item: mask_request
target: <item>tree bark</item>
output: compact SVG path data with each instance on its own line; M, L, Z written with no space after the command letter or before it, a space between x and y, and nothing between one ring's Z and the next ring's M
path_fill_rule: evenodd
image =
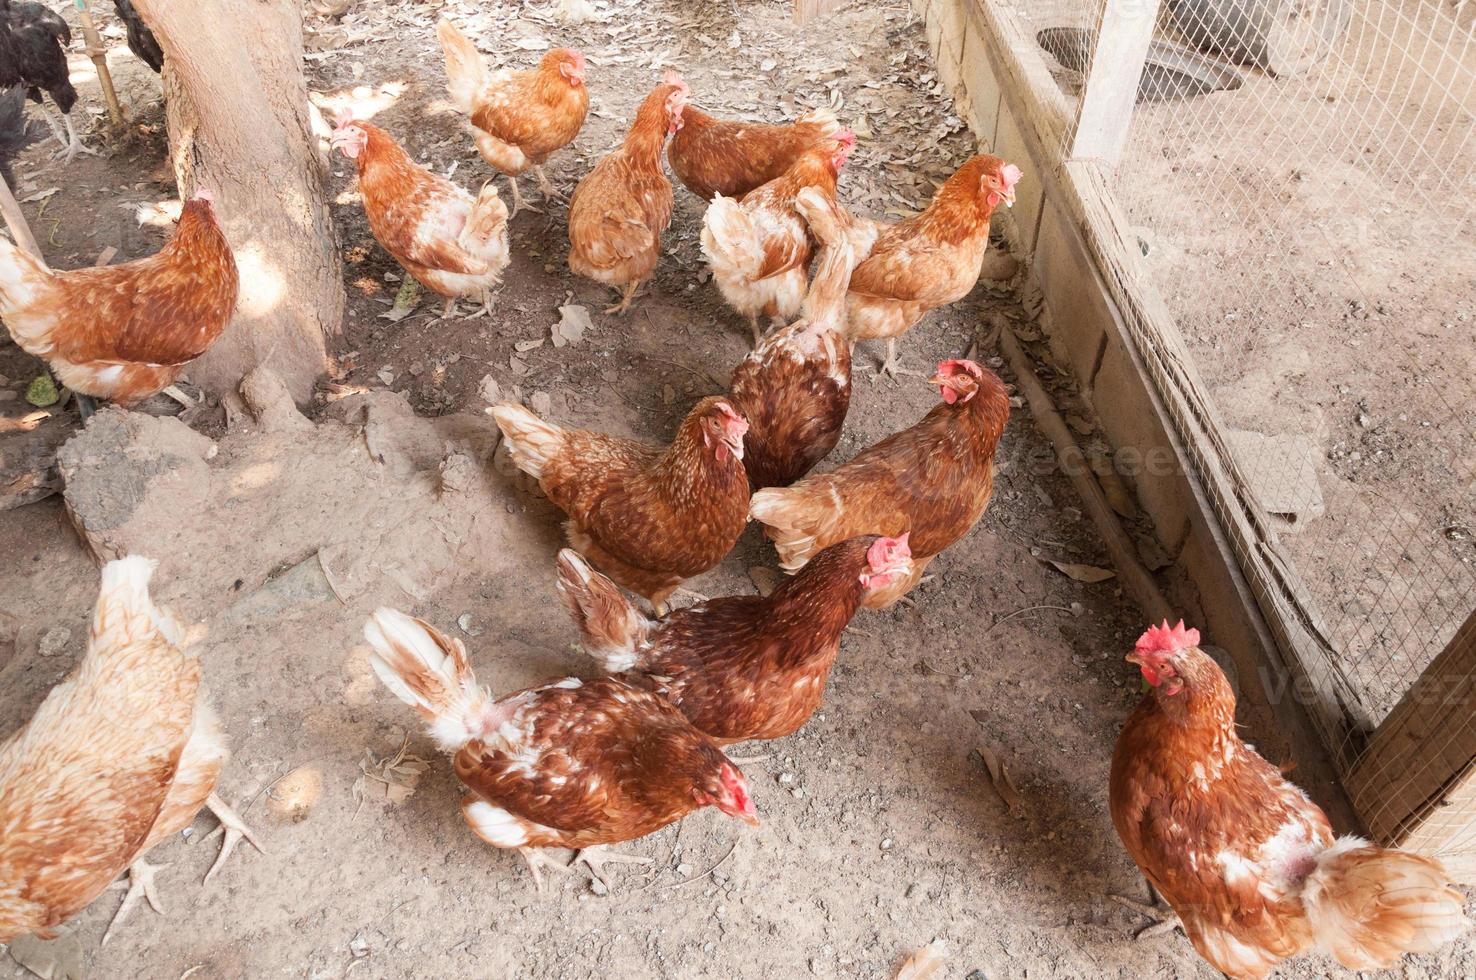
M309 402L315 381L327 366L326 337L340 333L345 300L337 242L325 194L326 166L311 130L304 73L301 3L291 0L135 0L135 7L153 31L166 57L162 75L172 160L182 195L187 198L198 188L210 188L240 270L240 297L234 319L220 340L186 370L191 381L223 397L235 398L240 380L257 366L267 366L281 378L299 405Z

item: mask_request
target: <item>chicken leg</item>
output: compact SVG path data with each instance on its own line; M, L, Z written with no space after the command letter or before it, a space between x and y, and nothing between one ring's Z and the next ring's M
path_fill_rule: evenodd
M651 864L651 859L641 856L622 854L610 851L605 845L596 845L581 849L576 855L571 865L583 864L588 867L593 877L608 888L608 882L601 872L601 867L605 864Z
M517 848L525 860L533 877L536 890L540 893L547 891L544 877L539 868L545 868L560 874L573 874L570 869L549 857L545 851L540 848L526 847Z
M130 865L128 870L127 891L122 902L110 923L101 941L101 945L106 945L117 927L125 920L140 897L145 898L154 911L162 914L164 910L155 889L155 873L169 866L166 864L150 865L141 857L137 857ZM112 884L109 889L126 886L122 879Z
M897 355L898 341L896 337L887 338L887 352L886 357L879 367L874 379L884 375L896 382L899 375L907 375L920 377L924 376L922 372L899 367Z
M1164 900L1152 883L1148 882L1148 888L1152 904L1146 904L1133 899L1115 894L1107 895L1111 900L1151 920L1151 924L1136 932L1134 938L1140 940L1156 937L1182 928L1182 923L1177 913Z
M515 217L520 210L527 210L537 213L543 213L541 208L538 208L524 202L518 184L517 178L511 174L506 174L510 188L513 204L509 218Z
M238 842L243 839L250 843L255 849L264 854L265 850L255 838L251 831L234 811L216 793L211 793L205 804L215 815L220 822L224 840L219 854L204 878L207 884L222 866Z
M628 310L642 281L637 280L625 285L620 302L602 311L606 314L622 315Z
M545 202L562 202L564 198L547 176L542 166L535 166L535 173Z

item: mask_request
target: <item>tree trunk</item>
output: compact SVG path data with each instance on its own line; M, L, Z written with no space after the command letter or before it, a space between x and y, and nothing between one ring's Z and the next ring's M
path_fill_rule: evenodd
M219 341L186 370L191 381L223 397L234 397L241 379L257 366L268 365L286 384L298 404L306 404L327 362L325 338L340 332L345 300L337 243L325 195L325 165L310 127L303 59L301 4L293 0L135 0L135 7L153 31L166 57L162 75L172 160L183 197L202 187L210 189L240 270L240 297L233 321Z

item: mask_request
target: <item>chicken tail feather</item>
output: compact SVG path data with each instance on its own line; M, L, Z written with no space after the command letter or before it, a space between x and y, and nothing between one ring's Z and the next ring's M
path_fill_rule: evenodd
M437 34L444 52L448 77L448 89L452 102L462 113L469 114L473 111L476 99L487 82L487 70L486 63L471 40L448 19L442 18L437 25Z
M149 584L157 562L135 555L108 562L103 568L89 644L89 654L128 653L140 642L161 637L171 645L182 648L186 645L186 630L168 611L156 606L150 597Z
M373 649L370 665L383 684L403 701L415 708L427 722L428 732L442 749L452 753L471 741L489 739L504 719L502 710L477 683L461 643L445 635L426 622L385 606L376 611L364 627L364 637Z
M0 235L0 314L6 314L29 307L40 297L41 291L51 284L53 273L43 261L20 248L7 237ZM16 341L25 347L24 338L17 336ZM18 324L10 324L12 331L17 329Z
M634 606L611 580L593 568L575 551L566 548L559 552L557 559L559 570L558 591L580 631L585 652L608 672L617 673L639 666L642 660L640 649L646 642L652 624L649 619Z
M734 199L717 194L705 212L701 237L702 249L715 273L726 272L747 279L757 279L762 272L764 260L764 246L762 238L751 217Z
M544 466L562 450L565 438L564 430L539 418L536 414L513 402L507 402L493 407L492 415L505 437L514 463L524 472L536 478L541 478Z
M796 122L803 124L810 124L819 127L819 138L831 138L841 131L842 127L832 110L828 107L820 107L812 110L800 116Z
M458 242L473 255L482 255L500 236L504 236L509 213L497 190L489 181L482 187L469 215Z
M1319 947L1353 971L1387 969L1404 953L1428 953L1461 934L1468 927L1462 895L1450 887L1448 875L1437 860L1376 846L1356 837L1343 837L1318 857L1318 865L1305 881L1301 897Z
M798 571L823 547L822 536L825 528L834 524L839 517L840 499L836 493L815 494L808 492L802 485L785 488L771 488L760 490L753 494L750 504L750 518L766 525L766 532L773 541L783 569L791 573Z

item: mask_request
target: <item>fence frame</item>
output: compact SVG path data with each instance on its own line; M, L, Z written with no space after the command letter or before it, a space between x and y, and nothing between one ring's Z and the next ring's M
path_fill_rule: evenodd
M1391 821L1377 819L1380 810L1401 810L1395 800L1374 800L1371 780L1353 802L1336 776L1350 774L1364 753L1413 761L1432 746L1410 736L1419 712L1413 707L1375 731L1360 699L1339 672L1327 670L1331 648L1281 546L1273 523L1262 510L1221 434L1225 429L1168 307L1142 268L1134 237L1109 185L1108 169L1123 147L1155 17L1132 17L1129 7L1145 8L1142 0L1106 0L1103 36L1087 75L1079 124L1012 0L911 0L924 22L942 81L956 92L957 109L991 151L1026 165L1028 180L1004 229L1017 256L1028 259L1031 279L1042 301L1041 320L1058 361L1069 367L1115 453L1172 459L1168 472L1142 471L1131 482L1173 564L1164 574L1169 595L1187 615L1201 614L1208 636L1229 652L1241 675L1242 718L1268 756L1295 759L1299 782L1323 804L1339 827L1366 824L1384 842L1449 851L1429 815L1437 797L1422 796ZM1475 733L1429 773L1446 800L1460 790L1476 796Z

